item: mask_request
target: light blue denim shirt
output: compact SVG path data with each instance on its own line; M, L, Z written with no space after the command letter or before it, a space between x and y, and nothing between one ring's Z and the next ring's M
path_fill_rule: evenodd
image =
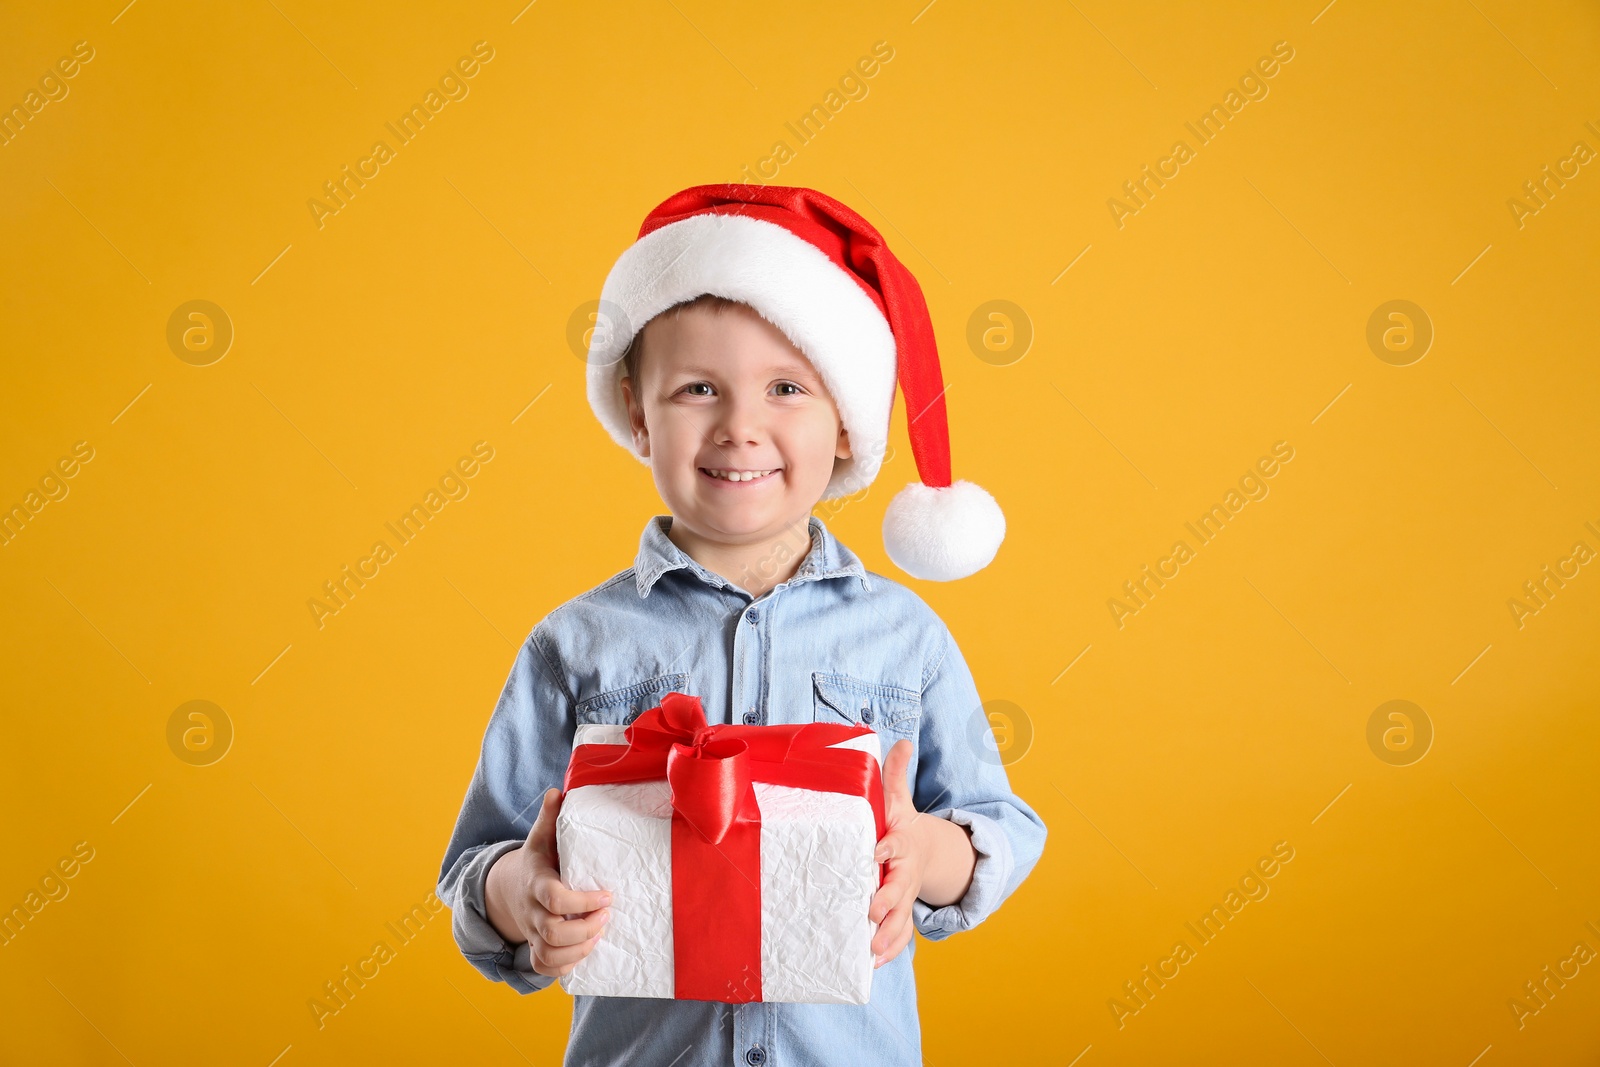
M452 910L454 939L480 973L526 994L557 981L532 970L528 945L507 943L485 917L484 886L489 868L502 854L523 845L545 788L561 785L578 723L628 723L671 690L699 696L709 723L790 724L819 721L867 724L878 733L884 754L901 737L915 745L909 769L916 809L967 827L977 856L970 889L949 907L913 903L914 927L930 941L971 929L995 911L1039 861L1047 831L1039 815L1011 790L968 666L943 621L915 592L865 567L815 516L809 518L810 549L795 575L757 598L696 562L669 540L670 515L647 521L634 565L540 619L521 647L487 727L480 756L440 869L437 893ZM868 1005L752 1003L576 996L565 1065L642 1064L681 1067L794 1067L921 1063L921 1039L913 965L915 937L898 956L875 971Z

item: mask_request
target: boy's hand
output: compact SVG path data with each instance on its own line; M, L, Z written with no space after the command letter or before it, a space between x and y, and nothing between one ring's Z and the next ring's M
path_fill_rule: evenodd
M556 821L562 799L562 792L554 787L545 792L540 810L524 845L501 856L491 868L485 884L485 903L488 920L510 944L529 943L534 972L549 976L564 976L597 945L604 924L610 919L611 893L603 891L574 891L560 881L556 848Z
M914 746L903 738L892 745L883 768L886 831L875 852L875 860L889 862L889 873L869 905L869 917L880 924L871 946L877 968L893 959L910 941L914 931L912 905L919 898L936 908L959 902L969 890L977 856L968 829L947 819L926 816L915 809L907 771Z

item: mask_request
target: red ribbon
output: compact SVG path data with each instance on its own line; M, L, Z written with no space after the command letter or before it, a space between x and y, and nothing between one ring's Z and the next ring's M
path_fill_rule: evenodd
M849 738L871 733L870 727L828 723L766 726L708 725L698 697L671 691L627 728L625 745L587 744L575 746L562 788L666 779L671 787L675 998L739 1003L761 1001L761 911L760 814L752 784L758 782L860 796L873 808L876 841L886 833L882 782L878 764L869 752L829 747Z

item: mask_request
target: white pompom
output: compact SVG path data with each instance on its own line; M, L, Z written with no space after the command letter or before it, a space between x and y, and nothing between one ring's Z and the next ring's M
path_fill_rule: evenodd
M1005 516L991 494L971 481L958 480L946 487L936 488L914 481L895 494L884 515L883 538L887 553L896 566L916 578L937 581L957 580L981 570L991 562L1005 536Z

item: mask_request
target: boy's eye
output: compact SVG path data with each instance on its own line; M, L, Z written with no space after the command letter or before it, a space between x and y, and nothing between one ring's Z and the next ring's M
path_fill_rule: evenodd
M715 391L708 382L698 381L684 386L682 391L691 395L706 396ZM779 392L783 396L804 395L805 389L794 382L783 381L776 384L774 388L781 390L789 389L794 392ZM698 389L703 388L709 392L694 392Z

